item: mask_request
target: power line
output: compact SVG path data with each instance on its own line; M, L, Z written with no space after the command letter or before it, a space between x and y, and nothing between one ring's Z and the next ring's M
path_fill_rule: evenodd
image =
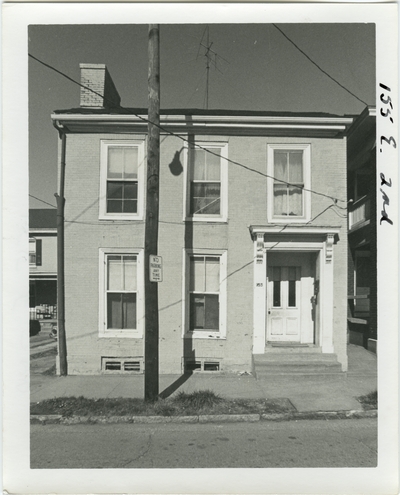
M287 185L299 189L330 199L335 202L339 201L347 204L347 200L340 199L335 197L297 184L293 184L282 179L279 179L273 176L252 168L229 158L224 158L227 162L259 175ZM220 158L219 154L211 150L189 140L189 139L182 136L171 131L159 124L154 123L142 116L132 112L128 109L118 105L118 109L122 110L127 115L131 115L136 117L143 122L152 124L164 132L170 135L178 138L191 146L193 146L217 157ZM76 81L67 75L28 53L29 56L48 68L55 71L75 84L99 96L104 100L115 105L115 102L108 99L101 94L95 91L91 88Z
M298 47L298 45L289 38L276 24L272 24L294 47L299 51L314 65L323 73L327 76L342 88L359 101L368 107L368 103L367 103L361 99L329 74L323 69L306 54L302 49Z
M35 196L31 194L29 194L29 196L37 200L54 208L58 208L57 207L39 198L38 198Z

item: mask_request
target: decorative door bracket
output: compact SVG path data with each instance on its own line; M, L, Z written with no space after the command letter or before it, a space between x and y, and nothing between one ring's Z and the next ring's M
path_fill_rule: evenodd
M330 264L332 262L333 258L333 250L334 238L334 234L327 234L326 243L326 263Z
M264 233L257 233L256 236L256 263L258 264L262 264L263 262L264 239Z

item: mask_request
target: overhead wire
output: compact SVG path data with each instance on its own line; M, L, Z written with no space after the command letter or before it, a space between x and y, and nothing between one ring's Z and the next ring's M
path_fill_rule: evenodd
M58 208L57 207L37 197L31 194L29 194L29 197L31 197L37 200L54 208Z
M367 103L356 95L323 69L306 54L302 49L283 32L281 28L279 28L276 24L272 23L272 24L290 43L299 51L315 66L323 73L342 88L359 101L368 107L368 103Z
M347 201L303 186L286 181L252 168L229 158L224 158L227 162L259 175L287 185L317 195L328 198L335 202L339 201L343 203L347 203ZM164 132L172 136L179 138L190 146L193 146L219 158L221 158L219 154L180 135L173 132L161 125L153 122L142 116L133 112L129 109L118 105L118 109L123 111L127 115L132 115L136 117L140 120L146 123L150 123ZM75 80L61 71L46 63L29 53L28 54L29 56L38 62L51 70L53 70L77 85L99 96L104 100L115 105L115 102L113 102L91 88Z

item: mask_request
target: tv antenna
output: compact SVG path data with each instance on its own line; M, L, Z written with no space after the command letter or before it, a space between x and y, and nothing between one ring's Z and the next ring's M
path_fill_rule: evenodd
M201 39L199 46L199 48L196 59L198 58L201 48L204 48L205 51L203 55L206 59L206 81L205 104L205 109L208 109L209 99L209 71L211 65L222 74L222 71L218 70L217 63L218 58L222 58L225 62L230 63L222 57L218 55L215 51L211 49L213 42L210 43L209 38L209 26L206 26L205 30ZM206 38L205 44L204 41L205 36Z

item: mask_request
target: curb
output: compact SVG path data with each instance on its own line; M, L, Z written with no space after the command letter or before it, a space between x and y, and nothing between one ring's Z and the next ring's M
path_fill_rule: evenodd
M39 424L43 425L52 424L68 425L81 424L149 424L172 423L224 423L245 422L274 421L305 420L326 420L349 419L377 418L379 411L375 410L316 411L281 413L249 414L241 414L237 415L233 414L188 416L78 416L64 417L61 415L30 415L30 424Z

